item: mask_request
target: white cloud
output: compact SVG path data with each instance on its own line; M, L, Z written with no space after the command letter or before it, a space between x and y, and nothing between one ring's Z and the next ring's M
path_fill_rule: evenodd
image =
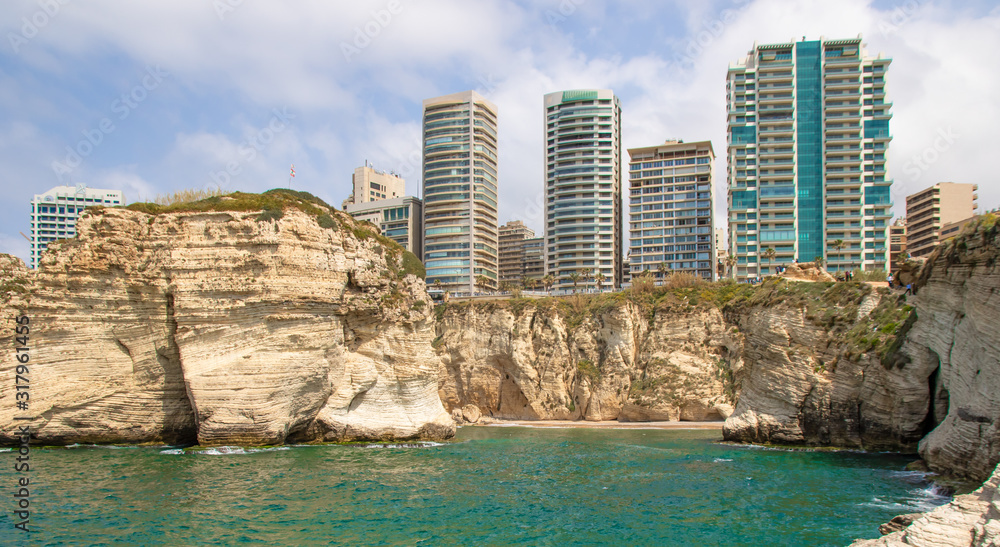
M256 191L286 184L288 163L295 163L298 174L293 184L337 204L350 192L350 172L367 158L380 167L405 173L411 194L419 181L419 163L411 159L420 146L420 103L424 98L476 88L499 106L501 156L500 221L519 217L540 232L543 223L537 204L543 188L543 94L571 88L611 88L623 99L623 140L625 148L658 144L668 137L712 141L718 155L725 157L725 70L757 42L849 37L863 33L871 53L882 52L894 58L887 77L888 100L894 101L889 168L899 212L905 195L939 181L978 182L984 209L1000 204L1000 185L990 184L992 159L978 151L1000 124L995 91L1000 85L993 58L1000 45L1000 7L985 16L930 1L903 17L891 9L878 10L869 0L786 2L777 0L649 3L588 0L503 1L399 0L403 9L386 20L387 0L346 3L302 2L292 6L248 1L220 19L211 2L130 3L96 0L85 5L72 3L15 57L29 77L0 78L0 100L7 110L33 122L0 123L0 157L7 166L29 157L31 165L16 168L14 176L41 192L53 178L47 164L66 143L38 126L56 126L62 118L74 119L71 136L107 112L109 96L94 103L68 86L44 97L32 92L47 78L66 78L80 64L123 86L135 85L134 67L159 64L171 72L172 84L162 100L181 105L175 134L147 162L130 159L82 168L73 175L92 186L116 184L130 196L212 186L212 176L237 161L240 173L229 177L232 188ZM250 160L239 147L268 124L274 106L287 107L299 117ZM725 159L716 164L716 212L725 218ZM245 113L218 121L198 104L210 105L236 103ZM15 31L21 16L39 9L32 0L21 0L0 31ZM378 34L348 60L341 44L352 45L367 26ZM161 128L131 119L128 136L141 140ZM908 163L930 147L937 156L916 176ZM933 147L939 131L951 128L958 137L941 152ZM121 55L130 61L125 71L107 59ZM550 15L568 4L574 9L555 22Z

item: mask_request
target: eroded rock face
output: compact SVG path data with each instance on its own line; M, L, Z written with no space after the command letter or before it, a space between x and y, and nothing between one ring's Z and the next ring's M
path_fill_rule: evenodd
M981 488L969 494L957 496L952 502L922 515L907 515L913 522L900 530L873 540L859 540L852 543L852 547L903 546L952 547L988 547L1000 545L1000 494L997 489L1000 485L1000 468L997 468Z
M321 228L314 217L291 208L277 221L259 221L257 212L170 213L153 216L120 208L79 220L77 238L54 245L58 251L46 253L38 273L32 275L33 294L27 302L12 300L3 305L1 343L9 346L15 307L31 318L31 421L40 442L55 444L78 442L198 442L202 444L275 444L290 440L328 440L442 438L454 435L454 424L437 398L438 359L431 347L434 320L422 280L397 275L399 257L372 238L359 239L348 228ZM0 384L0 440L10 441L15 406L12 384ZM0 368L6 374L16 365L5 351Z
M725 439L745 442L787 444L830 445L878 450L916 451L917 443L924 436L929 396L927 382L933 371L932 367L910 364L903 370L885 367L875 351L857 352L848 334L831 329L820 321L809 318L807 308L781 304L776 306L755 306L732 316L742 337L742 365L734 372L740 388L739 402L724 426ZM886 298L885 306L895 306L895 298L884 291L875 294L875 299ZM853 303L860 310L866 298Z
M920 455L934 471L981 480L987 477L1000 461L1000 263L1000 245L995 228L979 231L941 248L929 258L922 272L915 303L918 318L909 334L904 350L908 358L921 367L936 371L930 388L934 393L931 409L936 427L920 442Z
M719 356L726 354L726 330L720 311L700 308L683 313L659 315L651 319L630 302L585 317L551 308L528 305L520 309L488 304L449 306L438 326L438 338L435 343L442 358L439 393L446 408L453 409L474 405L488 417L513 419L619 421L679 420L723 420L731 410L720 375Z

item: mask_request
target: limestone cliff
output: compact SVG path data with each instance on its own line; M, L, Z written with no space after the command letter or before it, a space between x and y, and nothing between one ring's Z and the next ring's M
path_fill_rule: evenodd
M727 394L722 359L729 354L727 327L718 308L693 306L679 300L650 309L625 299L579 297L568 299L449 305L442 309L435 345L442 358L439 395L448 410L475 404L486 416L514 419L566 419L639 421L662 420L723 420L731 411L732 392Z
M288 441L431 438L453 436L455 426L436 396L438 361L431 348L434 321L423 281L403 271L401 248L308 195L285 190L257 196L244 194L208 200L186 211L109 209L91 212L78 221L78 237L51 245L36 273L21 272L23 281L0 302L0 346L12 347L13 317L20 312L31 318L30 405L28 413L39 442L54 444L81 442L196 442L203 444L273 444ZM13 381L0 383L0 441L11 442L15 412ZM0 375L13 378L12 352L0 355Z
M883 365L914 317L903 297L859 283L815 284L794 284L767 282L740 306L730 306L727 315L742 335L742 363L733 372L739 388L739 402L724 427L725 439L744 442L850 447L877 450L916 451L918 441L925 435L929 396L928 381L934 370L913 366L902 369Z
M920 454L933 470L956 476L984 480L1000 462L1000 262L1000 242L995 216L987 215L960 237L938 248L929 258L921 272L916 296L913 300L918 317L896 362L902 370L912 369L933 371L929 386L933 394L928 413L934 429L920 442Z

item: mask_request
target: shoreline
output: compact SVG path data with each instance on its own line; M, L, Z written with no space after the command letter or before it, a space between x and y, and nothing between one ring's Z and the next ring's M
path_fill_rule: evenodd
M472 426L477 427L520 427L553 428L617 429L677 430L723 429L724 421L701 422L673 421L635 422L573 420L511 420L491 419L486 421L462 425L458 427Z

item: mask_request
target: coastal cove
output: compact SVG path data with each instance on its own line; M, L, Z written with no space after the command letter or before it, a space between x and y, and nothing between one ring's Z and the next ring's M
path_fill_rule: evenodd
M260 542L291 545L374 544L390 545L513 544L619 545L623 543L669 545L846 545L856 538L878 538L878 525L896 514L925 511L945 502L918 474L903 469L913 457L848 451L793 451L722 444L720 430L691 430L542 428L514 427L461 427L453 441L362 445L297 445L263 448L203 448L83 446L33 450L37 468L37 545L91 543L161 545Z

